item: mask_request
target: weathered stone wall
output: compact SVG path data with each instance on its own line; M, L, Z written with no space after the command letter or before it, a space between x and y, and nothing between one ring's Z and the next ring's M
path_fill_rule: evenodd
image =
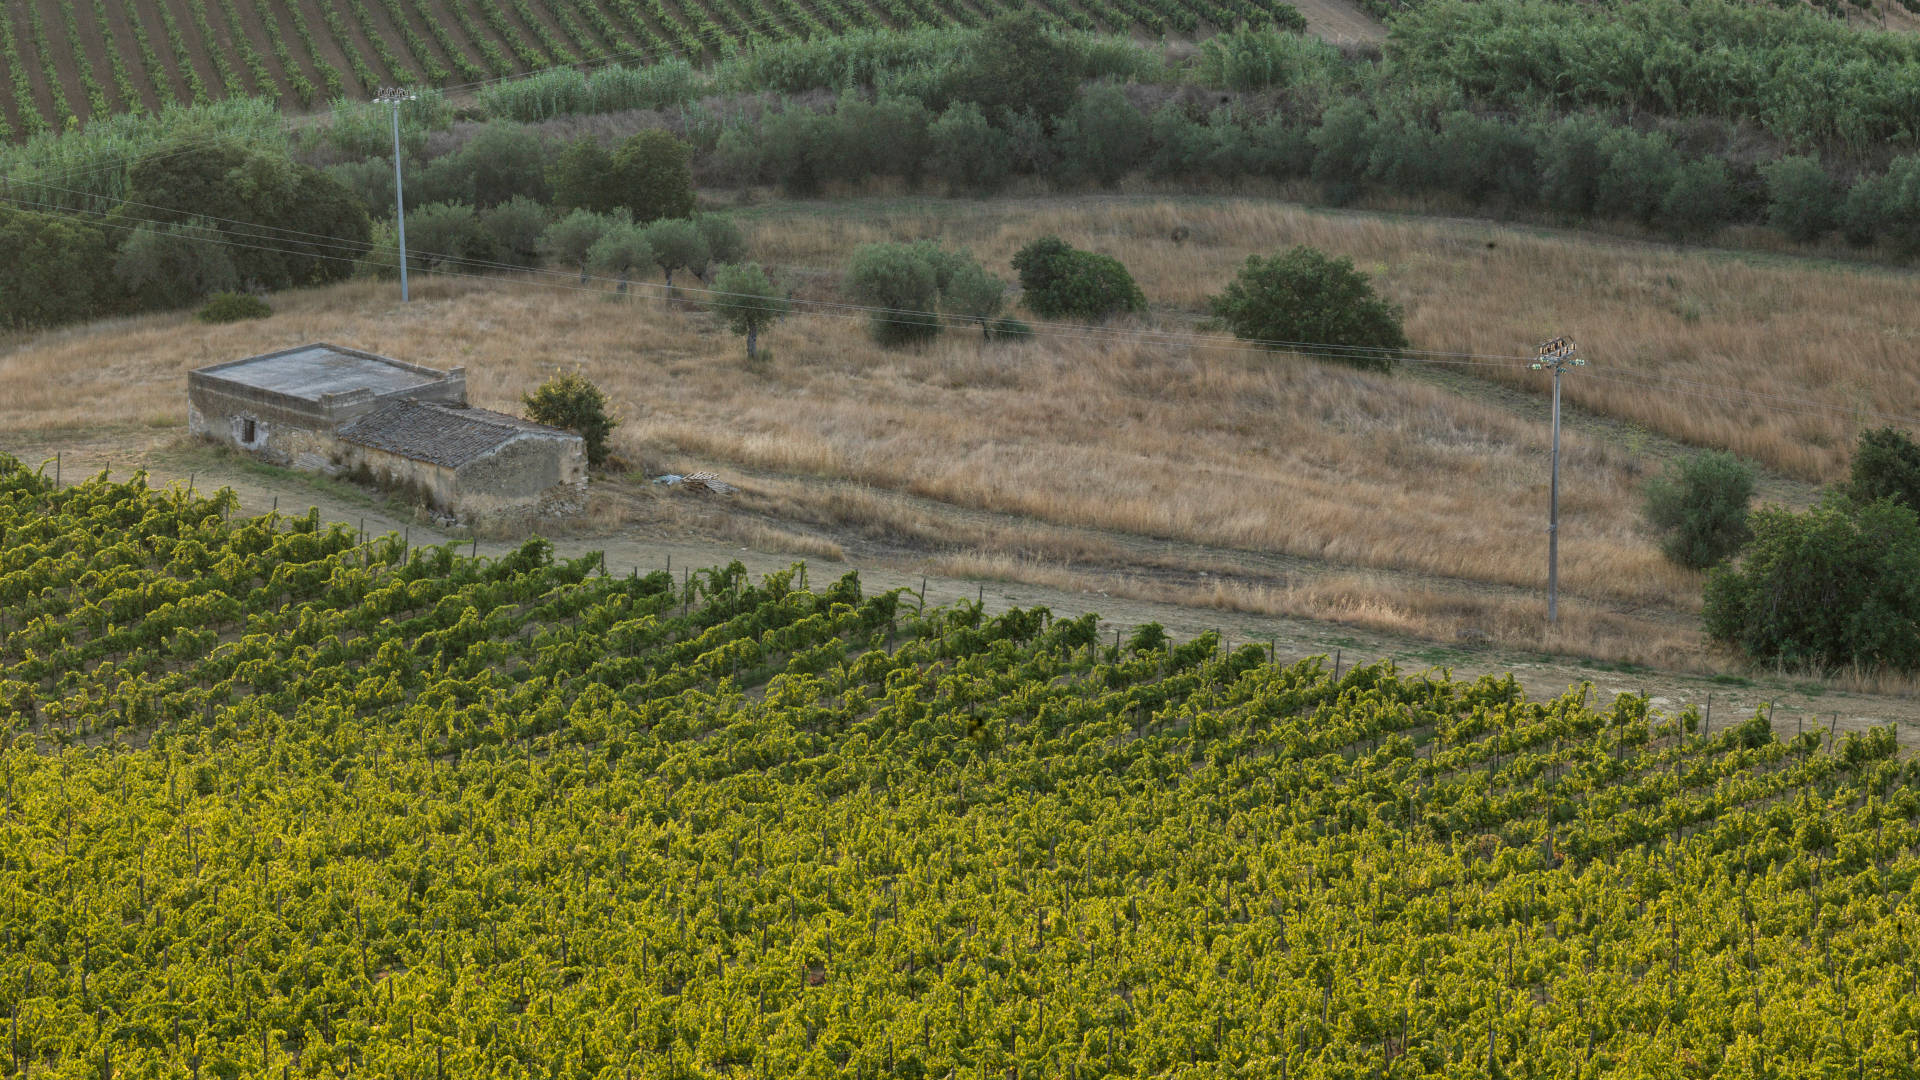
M492 452L456 470L390 452L340 441L334 435L338 428L400 397L457 405L466 403L465 370L457 367L435 384L382 394L364 390L325 394L311 400L222 380L216 374L189 373L189 432L251 453L268 462L322 473L363 472L381 487L400 490L440 512L471 521L513 525L541 516L578 514L586 507L587 466L583 440L576 436L525 431Z
M529 432L518 436L495 451L458 469L454 511L462 518L491 523L509 523L538 516L561 516L581 513L586 509L587 467L583 440L573 435L551 435Z
M349 472L365 470L377 485L389 489L396 489L418 497L433 509L446 513L458 514L457 499L457 483L454 470L390 452L348 443L336 443L343 469Z
M343 425L395 399L406 398L464 406L466 402L465 368L455 368L437 383L379 394L366 390L324 394L314 401L221 379L216 372L189 372L189 432L193 434L251 452L270 463L325 470L338 451L332 433ZM439 371L394 362L398 365L437 376ZM253 421L254 438L246 438L246 421Z
M205 380L194 380L190 374L189 397L189 433L248 451L274 464L291 465L301 455L315 452L332 453L331 425L317 411L298 399L277 393ZM253 421L253 438L247 439L246 421Z

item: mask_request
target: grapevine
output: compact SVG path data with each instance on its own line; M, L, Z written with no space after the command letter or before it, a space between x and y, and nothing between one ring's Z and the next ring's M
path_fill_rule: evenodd
M1708 1075L1898 1075L1920 1030L1912 999L1920 921L1905 900L1920 871L1920 768L1900 759L1891 731L1777 738L1766 715L1657 714L1637 695L1595 706L1590 687L1529 701L1511 679L1273 663L1264 645L1103 634L1095 618L922 606L911 593L866 594L852 575L807 586L804 567L751 581L738 565L685 574L560 559L540 540L489 558L324 524L316 514L238 517L232 498L95 478L67 487L0 457L0 935L0 1000L17 1069L89 1076L137 1061L185 1076L219 1063L243 1074L761 1076L1504 1076L1541 1062L1699 1061ZM141 1028L87 1022L100 1012L151 1017Z
M69 3L62 8L69 50L74 60L77 73L88 99L88 119L103 118L109 115L112 111L104 86L96 78L91 61L87 55L81 39L77 5ZM111 39L108 39L110 56L112 54Z
M176 66L187 84L190 102L194 104L206 104L213 100L193 62L186 40L170 8L166 5L159 5L159 11Z
M153 46L149 34L136 6L136 0L122 0L122 8L134 37L148 83L153 88L157 104L163 109L177 100L171 79ZM100 19L104 34L105 18L101 14Z
M343 90L343 80L338 70L320 56L311 30L297 3L283 6L286 14L291 18L295 33L302 43L304 52L309 62L320 76L326 97L330 100L339 98Z
M252 0L255 12L265 30L269 44L279 69L302 108L310 108L316 99L316 87L299 67L284 39L275 10L279 5ZM231 7L231 0L222 1Z
M42 16L37 5L27 5L29 29L34 50L39 60L44 82L50 95L54 118L63 130L70 130L77 127L79 120L70 104L59 76Z
M32 136L47 130L46 122L34 102L31 79L19 50L11 18L0 18L0 55L3 55L9 72L19 119L25 135Z
M206 0L187 0L187 8L196 28L198 39L204 47L217 77L220 81L227 97L241 97L247 94L247 87L240 75L232 66L213 29L206 7Z

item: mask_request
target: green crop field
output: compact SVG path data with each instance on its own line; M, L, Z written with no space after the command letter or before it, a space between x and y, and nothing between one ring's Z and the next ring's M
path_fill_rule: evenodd
M307 109L339 97L367 97L383 85L462 86L546 68L621 59L631 64L674 56L695 61L714 58L751 43L872 29L978 25L999 11L1036 7L1075 27L1187 37L1240 22L1269 23L1276 5L1264 0L1042 0L1035 6L1008 0L296 0L19 0L0 13L0 136L15 138L70 128L99 116L247 96L263 96L289 109Z
M1920 789L1887 730L1830 742L1825 731L1777 738L1764 717L1650 716L1643 698L1526 700L1509 680L1272 665L1260 644L1111 637L1093 620L962 607L921 612L915 597L781 573L755 585L736 570L606 576L595 557L555 563L539 540L497 560L367 538L309 516L230 519L231 501L97 478L66 488L0 457L0 1063L13 1075L60 1077L1081 1077L1910 1076L1920 1029L1920 917L1910 897L1920 865Z

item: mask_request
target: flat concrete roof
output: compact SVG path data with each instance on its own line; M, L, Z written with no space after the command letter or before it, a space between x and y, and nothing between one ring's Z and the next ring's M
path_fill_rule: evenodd
M325 344L314 344L199 369L204 375L240 385L281 393L293 397L316 401L324 395L367 389L378 395L430 385L446 380L448 373L388 359L376 355Z

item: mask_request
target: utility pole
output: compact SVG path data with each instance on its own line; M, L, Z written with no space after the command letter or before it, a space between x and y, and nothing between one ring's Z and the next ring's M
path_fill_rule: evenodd
M1548 620L1550 624L1557 623L1557 561L1561 394L1561 377L1569 367L1584 366L1585 361L1576 356L1576 344L1570 339L1561 335L1537 347L1537 360L1530 366L1534 370L1552 369L1554 377L1552 405L1552 452L1548 568Z
M394 167L396 183L396 222L400 281L403 304L409 300L407 261L404 222L404 198L403 194L399 116L402 105L417 99L418 95L409 89L396 87L383 89L373 102L390 106L392 113L392 127L394 150Z

